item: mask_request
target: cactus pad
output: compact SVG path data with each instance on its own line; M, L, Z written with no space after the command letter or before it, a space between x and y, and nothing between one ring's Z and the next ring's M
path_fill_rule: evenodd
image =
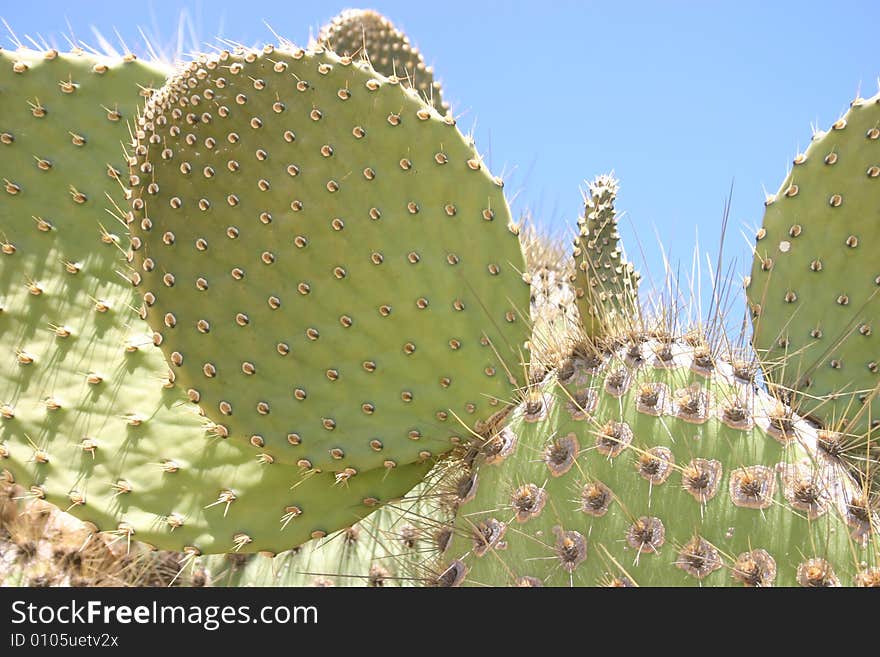
M426 481L412 490L400 501L383 507L352 526L323 538L316 539L273 557L262 555L213 555L194 560L183 569L183 582L191 583L202 572L214 586L355 587L397 587L418 585L424 580L426 564L436 550L437 529L447 517L432 503L431 484L437 473L429 473Z
M523 280L523 254L498 180L490 176L476 152L455 127L395 81L377 74L366 64L325 51L266 49L261 52L223 53L195 61L152 98L139 125L131 224L148 321L179 382L223 433L275 458L307 469L360 472L424 461L451 448L463 431L458 417L471 424L501 408L523 376L522 346L527 338L528 286Z
M434 79L432 67L426 65L421 52L411 44L407 36L395 27L391 21L373 10L350 9L343 12L322 28L317 41L323 43L340 55L355 57L358 53L366 55L376 71L387 77L396 76L402 82L418 91L421 98L430 104L443 114L448 113L449 105L443 101L441 85Z
M707 354L705 346L653 339L602 357L575 356L530 393L499 431L481 445L466 486L459 486L456 532L435 581L441 584L547 586L642 585L656 586L721 585L852 585L876 571L877 513L837 459L834 447L840 435L821 432L740 377L751 373Z
M581 322L587 335L594 338L631 331L638 325L638 304L636 293L639 276L624 258L617 229L618 216L614 206L619 185L617 180L610 175L602 175L589 183L585 203L585 215L579 219L579 233L574 242L574 257L577 270L571 281L574 285Z
M856 99L849 110L826 132L816 134L806 151L795 158L793 168L776 195L768 199L762 227L758 232L753 267L747 290L754 317L754 344L765 363L764 369L770 381L795 391L793 400L799 411L834 427L844 426L849 433L863 433L871 423L877 425L878 412L862 405L880 380L880 340L875 333L880 327L880 270L875 253L880 223L880 94L869 99Z

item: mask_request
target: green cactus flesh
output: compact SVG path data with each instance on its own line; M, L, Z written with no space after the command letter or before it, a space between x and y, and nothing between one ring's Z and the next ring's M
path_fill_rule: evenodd
M350 9L343 12L322 28L317 41L323 43L340 55L354 57L360 54L367 56L376 71L387 77L395 76L408 86L417 90L422 99L444 114L449 111L449 105L442 98L442 89L440 83L434 80L432 67L427 66L420 51L410 44L408 37L394 26L390 20L373 10Z
M863 403L879 382L880 344L874 332L880 325L880 272L875 253L880 223L880 94L870 99L859 99L827 132L816 134L806 151L795 158L793 168L776 195L768 199L762 228L758 231L753 269L746 289L754 318L754 344L765 364L764 369L770 381L795 392L793 402L799 410L834 428L844 426L849 433L862 434L879 416Z
M178 583L180 553L152 550L136 541L126 543L111 535L93 535L87 525L49 503L27 497L25 489L0 483L0 588L7 586L49 587L166 586Z
M124 229L104 209L113 206L103 198L119 189L119 182L108 174L108 166L121 167L121 144L130 135L123 118L135 116L140 90L162 80L161 70L133 61L103 60L85 54L0 52L0 132L3 136L0 170L7 183L0 211L3 251L0 255L0 340L6 364L0 370L0 472L29 491L107 532L170 549L194 548L203 551L281 551L345 526L374 509L376 504L402 495L424 476L428 463L400 466L394 483L380 471L354 476L352 471L317 473L271 465L271 457L219 438L216 426L202 418L173 384L161 352L152 345L148 327L134 312L137 276L126 263Z
M498 180L491 177L449 118L443 119L407 89L359 64L326 51L266 49L261 52L222 53L193 63L152 98L140 126L132 226L148 321L182 385L223 432L282 462L320 470L363 471L418 462L449 450L465 431L458 418L472 424L501 408L523 376L521 349L528 336L528 284L523 283L523 254Z
M215 555L198 561L183 570L187 583L194 578L198 581L201 576L213 586L281 587L376 587L395 586L406 581L397 579L389 568L398 557L397 553L388 553L376 536L366 533L359 523L326 538L313 540L300 547L274 556L258 555ZM373 527L374 517L383 515L385 508L368 517L369 526Z
M754 387L747 367L712 358L704 345L652 340L601 357L577 355L531 391L527 399L508 416L505 426L480 446L472 474L465 470L457 493L458 509L454 539L442 558L434 583L449 585L639 585L662 586L709 585L848 585L877 578L877 513L836 458L839 435L818 430Z
M182 570L182 582L189 583L203 574L214 586L355 587L388 587L415 586L424 582L429 562L437 549L437 541L450 517L434 504L431 489L436 476L429 473L426 480L399 501L385 506L350 527L323 538L316 539L273 557L264 555L217 555L196 559Z
M430 518L440 519L430 502L430 481L433 475L429 473L426 479L400 500L383 507L351 526L276 555L236 553L213 555L157 550L136 540L122 541L116 535L92 534L88 525L42 500L28 498L26 490L0 482L0 586L182 586L389 587L418 585L423 579L422 566L432 553L434 534L412 525L413 520L423 524Z
M579 219L579 233L574 242L574 254L576 270L573 280L581 322L587 336L595 338L633 330L637 325L638 303L636 297L636 289L639 278L632 265L625 260L619 242L619 234L617 230L618 216L614 207L618 186L618 181L609 175L602 175L589 183L585 201L585 215Z

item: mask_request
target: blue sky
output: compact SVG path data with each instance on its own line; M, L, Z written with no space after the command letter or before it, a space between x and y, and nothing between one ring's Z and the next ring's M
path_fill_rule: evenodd
M716 254L724 204L733 183L730 223L724 261L738 277L748 272L750 256L742 231L751 235L762 219L764 188L773 193L782 182L792 157L809 142L812 125L824 128L839 117L860 88L863 96L875 94L880 73L874 2L639 2L450 0L423 2L370 1L410 35L443 81L463 131L473 128L477 143L496 173L505 173L515 212L530 210L547 229L567 236L582 209L579 189L586 178L613 169L622 181L618 207L628 213L621 229L631 260L655 277L663 277L658 235L672 260L682 260L682 271L688 271L697 233L704 253ZM347 5L311 0L232 2L41 1L5 3L0 13L18 34L41 35L62 45L71 28L78 39L95 42L92 25L116 42L115 29L135 52L144 52L139 26L165 46L175 47L182 9L185 13L184 50L209 42L217 34L248 44L273 40L264 22L292 41L305 44L310 33Z

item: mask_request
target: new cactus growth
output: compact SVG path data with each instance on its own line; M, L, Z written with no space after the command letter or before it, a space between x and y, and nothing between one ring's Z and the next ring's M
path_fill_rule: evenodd
M572 278L582 325L586 335L592 338L599 338L631 330L639 323L638 316L639 309L636 293L639 276L634 270L632 264L626 261L619 242L619 234L617 229L618 217L614 205L619 185L617 180L611 175L603 175L590 182L585 197L585 214L578 220L579 232L574 243L575 274Z
M387 77L396 76L404 84L415 89L424 100L443 114L448 113L449 105L442 99L442 89L440 83L434 79L433 68L426 65L422 53L411 44L409 38L387 18L372 10L348 9L337 16L320 30L318 42L324 44L340 55L352 57L363 56L367 57L376 71Z
M804 153L796 155L793 167L777 194L768 198L763 224L756 237L755 257L747 292L754 318L754 345L761 356L767 378L773 383L792 392L792 401L801 412L852 434L861 434L878 423L878 412L865 405L880 381L880 342L875 334L880 322L880 274L875 253L880 221L880 94L868 99L856 99L844 116L826 132L817 133Z
M818 429L754 386L749 368L714 357L704 343L667 339L641 340L604 354L585 346L530 392L502 426L468 456L455 497L458 507L453 540L442 558L434 583L448 585L591 586L602 585L817 586L850 585L877 578L877 511L847 472L834 449L841 436Z
M267 47L261 52L245 51L200 57L150 99L138 128L131 225L147 320L182 386L224 436L282 463L349 476L421 463L452 448L464 431L460 421L472 424L500 410L523 377L522 347L528 336L528 285L523 282L523 254L498 180L490 176L476 152L454 126L394 80L378 75L368 64L325 51Z
M105 194L118 193L121 146L129 134L124 118L134 118L141 90L162 79L162 70L133 61L110 61L87 54L0 52L0 127L3 155L0 171L6 183L1 211L3 252L0 256L0 339L8 364L0 370L0 473L24 487L32 497L44 499L92 524L92 529L174 550L203 551L281 551L350 524L383 502L401 496L422 478L431 463L402 464L387 482L381 469L354 477L343 471L317 474L273 465L271 455L222 439L216 425L205 420L173 383L174 377L134 310L140 274L127 263L126 227L105 212Z

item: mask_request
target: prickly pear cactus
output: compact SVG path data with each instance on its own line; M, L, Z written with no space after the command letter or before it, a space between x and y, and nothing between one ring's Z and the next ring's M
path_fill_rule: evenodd
M572 278L582 325L587 337L596 338L633 330L639 325L638 315L639 309L636 292L639 276L625 259L619 241L620 236L617 229L618 217L614 204L620 183L611 175L601 175L588 184L588 191L585 197L585 214L578 220L579 232L574 243L575 274Z
M354 57L361 55L367 56L376 71L387 77L395 76L408 86L418 91L421 98L445 115L449 109L449 104L443 101L441 83L434 79L433 67L427 66L420 51L411 44L408 37L394 26L390 20L373 10L350 9L344 11L321 29L318 40L340 55Z
M728 363L713 357L705 344L666 339L638 342L601 356L586 347L530 392L499 429L463 461L475 465L461 474L453 495L459 506L454 535L432 582L447 585L592 586L596 585L827 586L877 583L877 512L838 460L842 436L817 429L753 386L754 369L741 362Z
M762 227L757 234L755 257L747 292L754 319L754 344L762 358L769 381L794 391L793 402L800 412L813 416L825 424L857 434L878 423L878 411L862 405L880 381L880 342L874 333L880 326L880 271L875 253L880 223L880 94L868 99L857 99L829 131L815 134L809 147L795 158L793 168L776 195L768 198Z
M528 286L523 280L523 256L500 185L455 127L395 81L377 74L367 64L326 52L266 48L261 52L245 51L200 57L151 98L137 132L131 225L147 320L182 386L223 435L281 463L349 475L421 463L450 449L464 432L460 420L471 424L498 411L524 376L522 347L528 336Z
M423 477L430 463L400 466L394 485L379 470L356 477L347 472L317 474L273 465L272 457L222 439L216 425L205 420L172 383L173 375L134 310L140 274L130 267L126 227L104 210L113 207L104 197L120 190L121 146L130 133L125 121L134 117L143 91L162 79L162 69L132 61L103 59L80 53L0 52L0 176L5 182L0 217L3 244L0 259L0 337L5 363L0 369L0 474L24 487L32 497L48 501L124 541L139 540L167 549L211 552L268 550L278 552L351 524L383 502L401 496Z

